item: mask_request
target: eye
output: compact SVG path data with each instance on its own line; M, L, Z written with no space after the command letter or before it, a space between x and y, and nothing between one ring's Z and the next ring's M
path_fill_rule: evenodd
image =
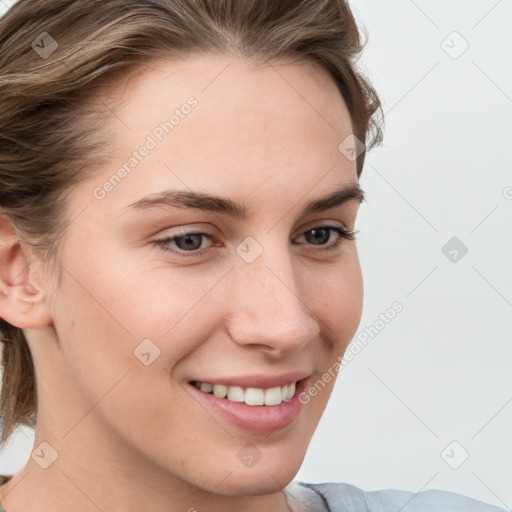
M163 239L157 240L154 243L162 250L171 252L180 256L188 257L199 256L205 253L211 246L219 246L219 243L212 243L206 247L202 244L205 238L210 240L214 237L204 232L188 232L184 231ZM325 225L315 227L301 234L299 237L304 237L307 244L321 247L312 249L313 252L328 251L334 251L340 247L343 239L353 240L357 237L354 231L337 226ZM331 244L326 244L331 238L332 233L336 233L337 237Z
M343 239L350 240L354 240L356 237L356 233L352 230L337 226L325 225L315 227L301 234L299 238L303 236L306 240L306 243L314 245L319 245L322 247L313 249L313 252L321 252L334 251L341 246ZM330 244L326 245L334 231L337 235L335 240Z
M182 232L172 236L154 242L163 250L172 252L176 254L186 256L184 257L192 256L196 256L204 252L203 242L205 237L211 239L211 237L208 233L200 232ZM175 246L178 250L174 249Z

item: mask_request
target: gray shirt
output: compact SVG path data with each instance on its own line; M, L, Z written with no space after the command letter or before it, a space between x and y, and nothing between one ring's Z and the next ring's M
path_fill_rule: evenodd
M347 483L327 483L315 484L292 481L285 489L290 507L295 512L507 512L505 509L484 503L466 496L447 491L435 490L428 490L416 493L410 491L385 489L387 490L365 491Z
M295 512L439 512L507 512L505 509L487 504L462 495L446 491L434 490L428 490L417 493L400 490L389 490L365 491L352 485L343 483L329 483L315 484L293 481L284 489L290 508ZM8 477L0 476L0 486L4 483ZM1 504L0 505L0 512L6 512Z

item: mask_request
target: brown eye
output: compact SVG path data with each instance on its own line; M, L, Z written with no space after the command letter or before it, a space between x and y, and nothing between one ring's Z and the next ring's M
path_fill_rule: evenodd
M318 244L324 244L328 242L331 237L332 229L325 227L316 228L312 229L305 233L305 237L307 242L315 245Z
M355 232L338 226L317 226L305 232L301 235L305 238L307 244L321 247L313 250L320 251L325 251L336 250L341 244L343 239L351 240L355 240ZM329 241L333 232L337 233L337 237L334 242L326 247L322 247Z
M173 238L172 240L176 242L176 246L181 250L197 250L201 247L202 243L202 238L204 234L195 233L192 233Z
M201 232L183 232L154 242L163 250L172 252L179 255L188 256L194 256L202 253L204 249L209 249L201 246L205 237L210 239L212 238L209 234Z

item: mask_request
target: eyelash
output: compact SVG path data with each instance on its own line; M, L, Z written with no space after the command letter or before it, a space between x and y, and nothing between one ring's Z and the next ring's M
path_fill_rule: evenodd
M335 252L341 245L344 240L355 240L357 232L352 230L343 228L338 226L326 225L319 225L311 228L300 234L302 235L311 231L322 229L328 229L335 232L340 236L330 245L326 248L318 248L312 249L313 252L318 253L324 253ZM188 235L200 235L212 238L208 233L191 231L187 232L185 231L166 238L154 241L154 242L161 250L177 254L178 256L191 257L203 255L210 247L204 249L200 249L189 251L171 249L169 243L170 242Z

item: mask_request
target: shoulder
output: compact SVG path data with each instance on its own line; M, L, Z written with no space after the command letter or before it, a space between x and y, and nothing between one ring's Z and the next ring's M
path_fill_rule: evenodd
M366 491L346 483L326 483L314 484L302 482L293 482L288 486L287 491L299 495L306 490L315 492L324 502L324 508L318 508L319 512L323 510L333 512L395 512L399 510L403 512L506 512L505 509L484 503L466 496L447 491L437 490L427 490L416 493L410 491L386 489L387 490Z

